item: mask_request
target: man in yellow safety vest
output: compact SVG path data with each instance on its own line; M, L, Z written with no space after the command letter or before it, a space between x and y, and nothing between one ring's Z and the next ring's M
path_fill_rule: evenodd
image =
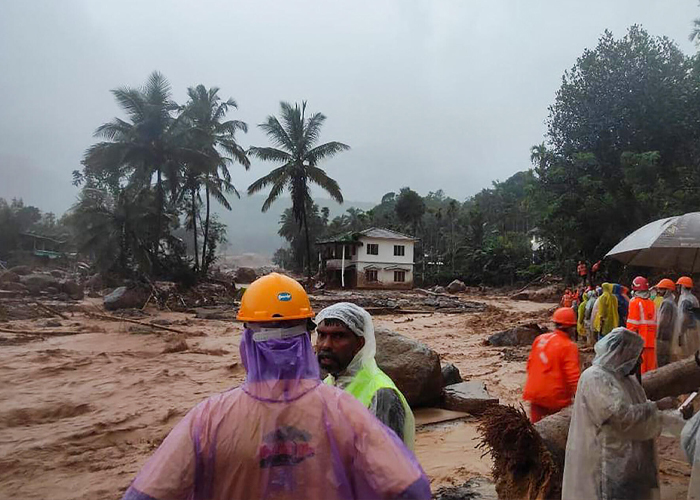
M355 304L347 303L338 303L324 309L316 316L317 328L316 351L320 366L329 373L324 382L342 389L356 397L364 405L383 423L395 432L410 450L414 448L415 421L411 410L405 398L388 375L378 367L375 360L376 344L372 319L368 312Z

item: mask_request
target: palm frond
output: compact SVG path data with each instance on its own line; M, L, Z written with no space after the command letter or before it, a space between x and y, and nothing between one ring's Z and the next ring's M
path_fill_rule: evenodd
M262 212L267 212L274 202L277 200L284 190L286 185L285 179L281 179L275 182L267 198L262 207Z
M112 121L104 124L97 128L93 135L95 137L102 137L112 141L117 140L127 140L134 131L134 127L133 125L118 118L116 118Z
M305 149L304 153L318 141L320 134L321 127L327 117L321 113L316 113L310 117L305 125L304 138L303 142Z
M288 162L292 160L292 156L288 153L275 148L265 147L250 147L247 154L252 156L264 161L284 162Z
M134 123L141 121L145 114L145 108L146 104L143 94L137 89L126 87L121 87L111 91L118 104L131 118Z
M285 148L292 153L296 151L296 146L287 132L275 116L269 116L266 123L260 124L259 126L266 134L275 146Z
M329 177L324 170L313 166L307 167L308 176L311 181L326 191L331 197L333 199L339 203L343 203L343 196L337 181Z
M350 150L350 146L336 141L332 141L321 145L311 150L305 155L305 159L309 161L311 165L316 165L323 159L332 157L341 152Z
M289 165L284 165L273 170L268 174L257 180L248 187L247 193L250 195L257 193L269 185L274 184L281 183L285 184L288 179L288 172Z

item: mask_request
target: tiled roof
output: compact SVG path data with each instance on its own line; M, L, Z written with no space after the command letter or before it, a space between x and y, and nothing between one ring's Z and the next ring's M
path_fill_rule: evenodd
M369 237L378 238L388 239L405 240L418 241L415 237L411 236L387 229L381 228L371 228L360 232L361 235Z

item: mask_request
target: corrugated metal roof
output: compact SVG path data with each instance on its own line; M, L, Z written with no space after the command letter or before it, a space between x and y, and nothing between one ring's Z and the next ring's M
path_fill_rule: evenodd
M388 239L405 240L418 241L415 237L407 235L394 231L387 229L374 227L363 231L360 234L364 236L376 238Z

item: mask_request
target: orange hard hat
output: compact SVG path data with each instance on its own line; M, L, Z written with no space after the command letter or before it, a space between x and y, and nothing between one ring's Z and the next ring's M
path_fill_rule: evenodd
M676 285L680 285L687 288L692 289L693 287L693 282L691 278L687 276L682 276L684 277L681 277L677 280Z
M638 276L633 280L632 285L632 290L637 291L645 291L649 290L649 285L648 281L645 277L639 276Z
M552 317L552 321L556 324L564 326L574 326L577 324L577 320L576 315L574 311L571 307L561 307L554 312Z
M657 289L675 290L675 286L674 282L670 279L666 278L660 280L658 284L656 286Z
M254 281L247 289L243 295L237 317L238 321L251 322L269 322L312 318L314 314L307 294L303 287L294 279L277 273L271 273Z

